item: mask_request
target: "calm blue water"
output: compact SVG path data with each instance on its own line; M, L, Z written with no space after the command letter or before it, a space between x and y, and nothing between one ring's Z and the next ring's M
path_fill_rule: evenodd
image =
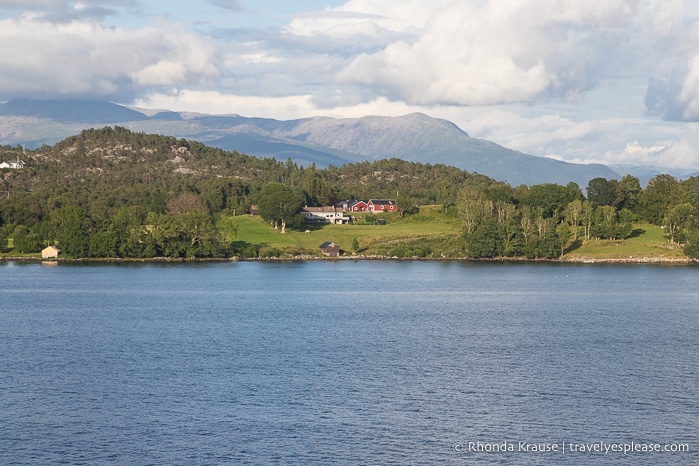
M634 265L478 264L451 262L363 262L315 262L41 266L37 264L0 263L0 464L258 464L262 465L393 464L656 464L699 465L699 268ZM689 453L571 453L569 444L632 443L688 444ZM518 451L520 441L556 444L559 452L468 452L469 441L490 449L507 441Z

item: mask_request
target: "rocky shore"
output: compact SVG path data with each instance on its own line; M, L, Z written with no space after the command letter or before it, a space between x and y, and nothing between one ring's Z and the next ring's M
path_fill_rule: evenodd
M677 265L694 264L699 263L699 259L638 256L638 257L631 256L627 258L603 258L579 257L552 259L542 259L512 258L508 257L487 259L476 259L465 257L452 258L440 257L427 258L420 257L404 258L376 255L348 255L336 257L322 257L311 255L298 255L292 256L257 258L242 258L238 257L222 258L171 258L165 257L143 258L61 258L48 260L37 257L0 257L0 262L13 262L76 263L173 263L196 262L269 262L292 261L352 261L361 260L384 261L462 261L485 262L522 262L539 263L544 262L594 264L608 263L627 264L656 264Z

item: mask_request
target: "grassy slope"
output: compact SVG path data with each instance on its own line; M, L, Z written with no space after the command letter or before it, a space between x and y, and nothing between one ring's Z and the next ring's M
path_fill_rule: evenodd
M320 244L326 241L335 241L343 250L350 251L353 238L357 238L362 249L368 248L373 249L384 244L400 243L422 238L429 238L449 236L454 237L460 235L460 228L457 223L449 222L439 213L439 208L434 206L422 207L419 215L400 219L393 217L391 222L385 226L373 225L327 225L313 227L310 234L290 229L284 236L258 217L242 216L235 218L239 225L238 240L253 244L270 246L280 248L300 248L316 250ZM638 224L633 237L623 241L590 241L567 253L564 258L570 260L603 260L682 259L686 258L680 247L670 245L660 227L648 224Z
M611 241L605 240L591 241L566 254L563 258L577 260L584 260L588 259L597 260L603 259L638 260L646 258L663 259L686 259L681 247L669 244L665 236L664 230L657 226L648 224L637 224L635 228L634 235L630 238L623 241Z
M283 235L266 223L259 217L245 216L235 217L240 229L236 239L250 244L263 244L267 246L282 248L291 247L310 249L317 249L323 242L332 241L339 245L341 249L350 251L353 239L357 238L361 248L378 245L384 243L397 242L429 237L438 237L446 235L459 235L460 227L456 224L445 221L443 216L439 215L439 207L430 206L422 209L421 214L405 220L400 220L396 217L390 217L388 225L326 225L309 227L311 232L306 234L303 230L289 230Z

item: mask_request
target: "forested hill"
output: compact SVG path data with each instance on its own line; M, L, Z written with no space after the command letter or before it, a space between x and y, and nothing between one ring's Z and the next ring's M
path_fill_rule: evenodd
M582 238L624 239L633 233L632 225L637 219L664 226L670 242L684 244L688 254L699 255L699 177L680 182L669 175L658 175L642 190L638 179L627 175L619 181L596 178L588 182L586 199L577 183L510 186L485 176L444 165L433 165L392 159L323 168L297 166L294 162L254 157L172 137L132 132L120 126L86 130L57 144L28 151L6 146L0 148L0 162L6 162L0 172L0 251L12 247L12 253L35 253L48 244L58 245L65 257L229 257L238 253L236 216L249 212L256 204L263 219L280 226L301 227L303 206L331 205L345 199L396 198L400 216L413 212L416 205L439 204L450 221L459 223L463 232L456 242L461 252L471 257L519 256L556 258ZM27 164L23 169L7 166L19 159Z
M455 197L457 188L467 179L486 185L493 183L492 179L447 166L407 162L396 159L367 162L323 169L298 167L294 162L251 156L207 146L201 143L167 136L138 133L119 127L85 130L54 145L23 152L20 148L2 147L0 161L12 161L19 157L29 166L23 170L5 170L0 188L11 208L7 220L39 221L57 206L76 205L102 218L123 206L138 205L156 212L165 212L168 199L186 192L193 192L200 196L211 213L235 209L240 213L257 203L259 192L266 183L275 182L301 189L310 205L326 205L340 199L360 198L394 198L399 195L415 197L420 203L448 202ZM24 199L32 199L35 205L24 214ZM15 218L15 215L34 216L26 219Z

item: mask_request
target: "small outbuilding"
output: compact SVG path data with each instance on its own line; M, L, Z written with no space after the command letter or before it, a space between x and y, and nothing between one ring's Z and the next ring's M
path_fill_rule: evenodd
M323 254L327 256L334 257L338 257L340 254L340 249L338 245L333 242L326 242L320 245L320 249Z
M42 259L55 259L57 258L60 251L59 249L54 246L48 246L41 251L42 257Z
M352 213L361 212L365 212L369 210L368 204L366 202L358 200L354 200L350 201L344 201L343 206L346 212L354 212Z
M373 213L388 212L397 212L398 208L396 202L391 199L372 199L367 202L368 210Z

